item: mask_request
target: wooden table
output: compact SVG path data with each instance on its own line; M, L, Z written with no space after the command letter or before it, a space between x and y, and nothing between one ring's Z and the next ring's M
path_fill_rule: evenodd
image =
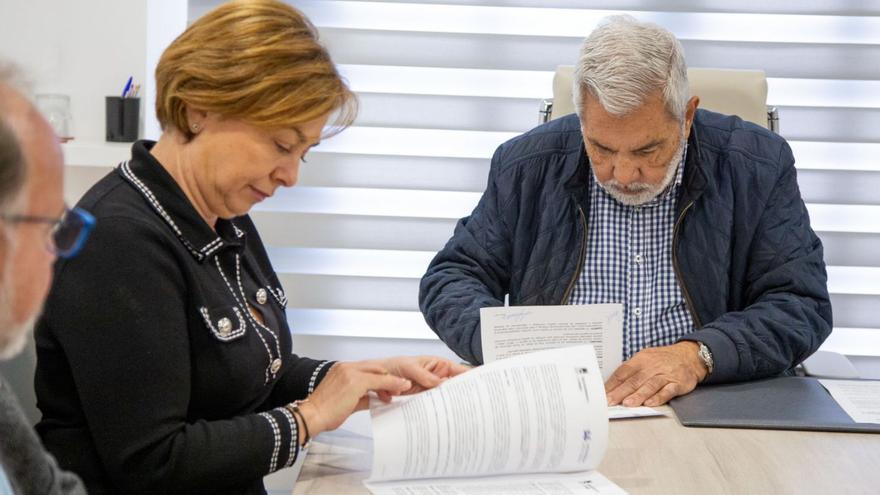
M659 408L668 416L613 421L610 426L610 444L599 471L632 494L880 494L880 434L808 432L682 427L669 407ZM342 431L323 435L314 443L296 483L294 495L327 494L369 494L360 482L368 477L372 459L370 438Z

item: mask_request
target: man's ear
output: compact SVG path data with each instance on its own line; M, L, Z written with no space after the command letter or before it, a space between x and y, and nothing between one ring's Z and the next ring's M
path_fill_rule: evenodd
M696 111L699 105L700 100L698 96L691 97L686 106L684 136L686 141L689 137L691 128Z

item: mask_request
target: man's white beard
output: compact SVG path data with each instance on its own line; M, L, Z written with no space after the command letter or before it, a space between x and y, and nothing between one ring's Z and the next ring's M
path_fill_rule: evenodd
M13 313L12 306L14 299L11 281L11 267L7 266L3 270L4 275L0 281L0 361L11 359L20 353L25 347L32 330L40 313L33 314L24 322L16 324L11 323Z
M35 314L27 321L4 329L3 333L0 337L0 361L9 360L21 353L25 347L31 334L39 314Z
M637 182L624 186L620 182L613 178L605 182L601 182L596 178L602 188L617 201L628 206L636 206L645 204L651 201L661 194L671 183L674 179L680 165L686 144L686 140L682 139L678 148L667 165L665 176L661 182L655 185L646 183Z

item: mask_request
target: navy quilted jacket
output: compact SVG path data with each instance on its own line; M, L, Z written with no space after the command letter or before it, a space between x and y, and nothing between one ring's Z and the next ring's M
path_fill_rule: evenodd
M697 329L682 339L703 341L712 351L716 368L707 381L714 383L752 379L785 373L813 353L831 332L832 318L821 242L813 232L797 183L793 154L784 139L771 132L737 118L698 109L689 140L682 193L678 200L673 246L673 264ZM420 307L430 327L461 357L473 363L482 363L479 308L502 305L506 293L511 305L552 305L565 303L583 265L588 200L586 182L589 167L577 117L573 114L538 127L499 146L492 159L487 188L471 215L459 221L451 239L432 261L420 284Z

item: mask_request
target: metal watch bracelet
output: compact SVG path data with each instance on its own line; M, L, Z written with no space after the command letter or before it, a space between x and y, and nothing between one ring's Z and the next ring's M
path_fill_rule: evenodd
M714 368L714 359L711 350L702 342L698 341L699 347L698 355L706 367L708 372L707 377L713 372Z

